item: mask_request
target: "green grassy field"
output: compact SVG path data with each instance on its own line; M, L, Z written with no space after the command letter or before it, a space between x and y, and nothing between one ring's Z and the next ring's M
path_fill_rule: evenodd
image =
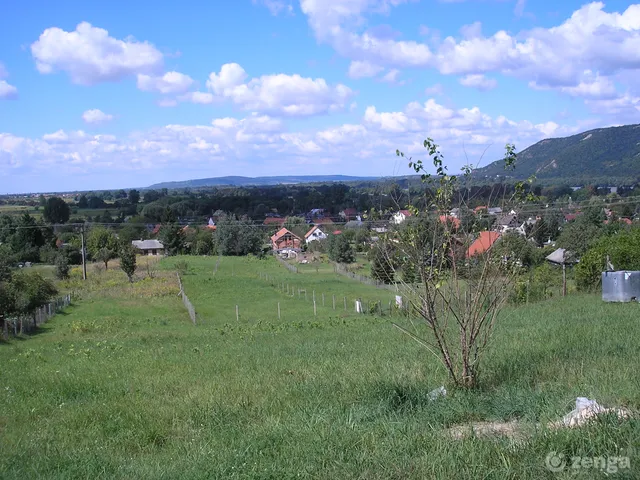
M553 473L545 469L545 457L553 450L570 456L630 456L631 469L620 469L613 478L640 478L640 421L606 419L578 429L538 430L523 444L506 438L453 440L445 434L448 427L474 421L518 421L525 425L558 420L573 407L576 396L588 396L605 405L640 409L639 304L605 304L596 296L574 296L505 311L486 361L481 389L470 392L450 390L447 397L430 402L427 392L446 383L446 373L429 353L392 327L389 315L355 315L352 302L357 297L369 302L389 300L394 293L356 283L329 272L292 274L273 259L222 258L214 275L217 258L182 257L163 260L154 278L147 279L142 267L133 286L117 268L99 273L90 267L87 285L75 278L62 287L77 293L75 304L32 336L0 344L0 478L198 478L277 479L302 478L343 479L501 478L518 479L563 478L605 478L602 470L590 468ZM178 295L174 266L183 259L191 266L182 279L186 291L198 314L198 325L192 325ZM333 295L350 299L347 311L329 301ZM297 295L298 287L307 289L307 301ZM286 295L286 284L296 288L295 296ZM314 316L311 294L315 289L317 308ZM236 321L235 305L239 305L240 320ZM280 302L282 319L276 314ZM325 292L325 307L319 304Z

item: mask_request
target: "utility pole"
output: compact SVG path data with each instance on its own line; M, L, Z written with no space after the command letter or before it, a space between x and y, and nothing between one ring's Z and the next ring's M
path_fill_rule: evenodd
M81 228L81 244L82 264L83 276L83 280L86 280L87 277L86 272L86 263L85 246L84 225L82 225Z

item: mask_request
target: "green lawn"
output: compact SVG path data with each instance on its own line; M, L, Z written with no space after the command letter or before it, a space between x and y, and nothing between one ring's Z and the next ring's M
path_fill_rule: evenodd
M388 316L355 315L352 299L388 301L393 293L353 282L330 272L293 274L273 260L222 258L214 275L216 258L183 257L163 260L155 278L146 280L144 270L132 286L115 268L100 274L90 268L87 286L74 279L65 286L80 298L64 314L54 318L36 335L0 344L0 478L198 478L277 479L300 478L345 479L499 478L522 479L559 478L605 478L600 470L588 469L551 473L543 466L546 455L554 450L570 456L617 456L631 448L640 453L640 422L609 420L578 429L541 430L522 445L503 439L452 440L444 434L449 426L477 420L518 420L526 424L556 420L573 408L576 396L595 398L604 405L640 409L640 304L605 304L596 296L573 296L506 311L497 329L479 390L471 392L450 390L446 398L429 402L427 392L447 382L445 372L428 352L392 327ZM183 276L184 287L198 314L198 325L192 325L179 297L173 266L182 259L190 263L189 273ZM640 454L631 452L631 470L620 470L614 478L640 478ZM350 299L348 312L327 302L333 295ZM307 289L307 299L286 295L286 286ZM316 290L317 317L310 297ZM236 322L235 305L239 305L240 319ZM325 306L317 305L325 292ZM276 316L279 301L283 318Z

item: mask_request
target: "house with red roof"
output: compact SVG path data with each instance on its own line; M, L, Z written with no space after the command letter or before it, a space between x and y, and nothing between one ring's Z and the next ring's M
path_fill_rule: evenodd
M456 217L449 215L440 215L439 217L439 221L444 224L447 225L451 225L456 231L460 226L460 220Z
M326 239L327 235L321 230L319 226L315 225L306 233L304 238L307 244L313 241Z
M275 235L271 236L271 241L273 249L277 251L286 248L299 249L301 246L302 239L296 235L285 228L281 228Z
M487 252L495 243L499 239L501 235L499 232L491 231L481 231L479 236L470 246L466 254L466 258L470 258L476 255L481 255Z
M391 219L393 223L398 224L403 223L406 219L407 218L412 216L412 213L408 210L400 210L392 215L392 219Z

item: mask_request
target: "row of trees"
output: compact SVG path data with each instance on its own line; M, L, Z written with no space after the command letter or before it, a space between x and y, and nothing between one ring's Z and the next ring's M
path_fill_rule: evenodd
M47 304L58 293L54 284L34 271L14 271L4 258L0 258L0 326L4 340L8 340L8 317L18 317L21 321L25 318L33 317L35 324L35 316L37 309Z

